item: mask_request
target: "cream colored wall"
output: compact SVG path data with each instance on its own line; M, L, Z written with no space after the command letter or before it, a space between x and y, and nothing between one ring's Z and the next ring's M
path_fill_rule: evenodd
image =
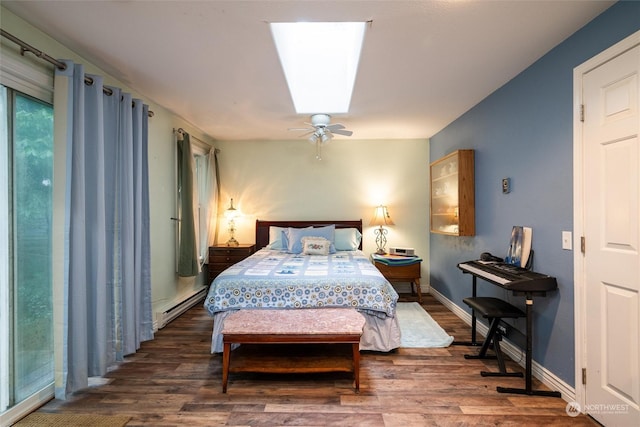
M0 17L1 28L54 58L70 59L85 65L85 72L104 76L106 84L120 87L132 93L135 97L143 99L154 113L153 117L149 119L149 167L150 201L152 303L154 312L164 309L199 287L203 282L203 278L179 280L175 273L175 247L174 242L175 224L169 219L175 215L175 159L173 130L181 127L199 139L211 140L184 120L169 111L170 106L164 108L143 97L92 64L3 8ZM2 37L2 53L6 50L19 50L19 47ZM27 53L24 60L42 64L41 60Z
M225 210L231 197L243 216L237 222L236 239L243 243L255 242L255 219L276 220L363 219L363 248L366 253L374 252L376 248L372 226L368 225L376 205L385 203L396 225L388 228L388 246L414 247L423 260L422 271L423 283L428 284L429 234L429 140L360 140L352 138L337 137L324 147L321 161L315 160L315 147L304 140L284 141L218 141L221 182L221 208ZM224 242L229 238L225 220L221 217L218 241Z

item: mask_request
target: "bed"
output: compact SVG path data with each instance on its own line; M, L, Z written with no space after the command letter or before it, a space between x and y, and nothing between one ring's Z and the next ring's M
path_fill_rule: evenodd
M330 307L353 307L363 314L366 321L360 344L360 350L388 352L400 346L400 329L395 313L398 296L393 287L373 265L362 251L362 221L272 221L256 220L256 253L230 267L217 276L211 284L204 305L209 314L214 318L211 349L212 354L223 352L222 331L225 317L235 311L245 309L297 309Z

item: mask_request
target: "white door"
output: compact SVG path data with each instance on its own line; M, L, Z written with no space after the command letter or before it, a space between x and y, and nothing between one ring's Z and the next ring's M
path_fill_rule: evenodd
M633 47L583 75L583 91L584 119L583 127L584 225L585 246L584 262L585 340L586 386L584 411L606 426L640 426L640 164L640 124L639 101L640 45Z

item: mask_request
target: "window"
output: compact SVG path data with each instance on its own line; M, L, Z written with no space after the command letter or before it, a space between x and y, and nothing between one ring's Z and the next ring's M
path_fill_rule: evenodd
M4 86L0 87L0 228L0 272L0 413L4 412L45 389L52 387L54 377L52 281L51 248L52 240L53 108L48 104Z
M270 27L293 101L297 113L348 113L365 32L366 22L290 22L288 23L271 23Z
M190 163L192 182L188 183L182 182L183 178L181 155L181 149L177 146L176 164L177 172L177 199L176 256L176 270L180 276L183 273L190 274L188 270L189 260L185 265L184 260L188 258L192 252L188 247L193 247L197 253L198 272L207 260L209 246L216 226L212 223L212 217L215 217L216 189L216 182L214 166L210 161L213 148L201 142L194 142L195 138L190 137L190 149L192 158ZM188 233L183 233L182 227L192 227L185 219L185 214L193 209L193 237ZM194 247L190 241L186 241L189 245L183 253L182 238L187 239L194 239Z

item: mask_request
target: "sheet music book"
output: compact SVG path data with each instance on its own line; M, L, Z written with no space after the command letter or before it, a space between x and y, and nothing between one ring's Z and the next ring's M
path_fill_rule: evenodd
M511 236L509 248L505 259L505 263L515 265L524 268L527 264L531 252L532 230L530 227L517 226L513 226Z
M532 228L528 227L523 227L523 239L522 248L521 267L524 268L527 266L531 252L532 236Z

